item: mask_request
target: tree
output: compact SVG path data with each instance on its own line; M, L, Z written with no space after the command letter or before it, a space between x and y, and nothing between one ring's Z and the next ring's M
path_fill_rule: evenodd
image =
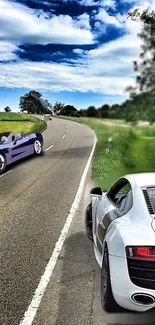
M86 111L88 117L98 117L98 113L97 109L93 106L89 106L87 110Z
M74 106L70 105L65 105L60 112L61 114L61 115L65 116L69 116L78 117L79 115L77 110Z
M4 109L5 112L11 112L11 108L8 106L7 105Z
M61 111L62 111L65 105L63 103L56 101L53 107L53 110L54 114L59 115L61 115Z
M123 116L122 112L121 107L119 104L114 104L110 107L109 108L108 113L108 117L112 119L112 118L115 119L119 119L123 117L122 114Z
M101 118L108 118L109 116L109 105L107 104L102 105L99 109Z
M129 87L131 88L126 90L134 93L138 90L139 92L148 91L154 92L155 90L155 11L149 12L146 10L142 12L141 13L139 9L135 9L134 11L129 12L128 17L129 17L134 21L138 21L142 22L142 30L138 35L142 42L140 57L139 62L135 61L133 63L135 73L136 72L138 72L137 79L137 85L134 89L134 87Z
M86 117L87 116L87 112L86 109L83 109L79 110L79 115L82 117Z
M31 114L45 114L51 112L51 109L49 107L47 99L45 102L42 98L42 94L36 91L30 91L30 92L25 94L25 95L20 97L20 101L19 105L21 112L26 111Z

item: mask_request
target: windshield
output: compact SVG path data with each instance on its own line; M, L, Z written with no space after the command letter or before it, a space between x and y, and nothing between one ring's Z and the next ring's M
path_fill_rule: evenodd
M152 204L154 210L155 212L155 187L150 187L146 189L148 190L147 191Z

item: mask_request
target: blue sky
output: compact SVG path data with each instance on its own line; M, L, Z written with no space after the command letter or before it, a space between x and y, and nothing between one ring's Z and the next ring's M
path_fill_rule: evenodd
M123 92L126 86L134 84L135 76L132 66L132 61L138 58L140 50L140 41L137 36L141 26L127 18L128 11L137 7L154 9L154 0L143 1L139 0L46 0L0 0L0 66L1 70L0 79L0 111L8 104L14 110L18 110L19 101L19 97L32 89L39 90L47 100L53 103L57 100L69 104L75 105L78 109L82 108L86 108L90 105L99 106L106 103L112 104L123 102L128 96Z

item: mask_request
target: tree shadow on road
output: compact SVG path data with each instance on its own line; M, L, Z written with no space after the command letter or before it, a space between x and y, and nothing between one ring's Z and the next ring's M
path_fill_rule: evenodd
M80 158L89 157L90 151L91 153L92 147L90 146L81 146L79 147L70 148L59 150L55 150L53 149L45 152L44 157L45 159L50 157L51 158L59 158L63 156L63 157L68 159L69 158Z

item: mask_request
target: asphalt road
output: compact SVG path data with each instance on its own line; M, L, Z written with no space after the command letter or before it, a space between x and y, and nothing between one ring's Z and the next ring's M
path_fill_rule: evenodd
M5 325L14 325L19 324L32 298L51 255L62 229L77 191L79 183L94 142L94 136L93 132L84 126L67 121L52 119L54 120L49 122L49 127L44 133L45 145L45 149L51 148L45 152L44 157L32 157L10 167L0 180L0 259L1 257L0 278L1 301L0 308L0 324Z
M10 167L0 179L0 293L1 300L0 305L0 325L19 325L28 307L31 303L33 296L48 263L65 222L78 189L79 183L94 142L94 133L85 126L67 121L53 119L44 133L46 151L44 157L32 157ZM108 322L106 316L102 310L100 300L100 271L93 257L92 243L86 238L84 226L84 212L89 200L89 189L94 185L90 181L90 173L88 175L82 201L77 211L49 282L33 322L34 325L102 325ZM112 321L116 323L129 323L128 316L123 320L119 314L113 316ZM136 323L144 323L143 316L137 319ZM28 320L25 325L32 325ZM131 318L130 323L135 323Z

